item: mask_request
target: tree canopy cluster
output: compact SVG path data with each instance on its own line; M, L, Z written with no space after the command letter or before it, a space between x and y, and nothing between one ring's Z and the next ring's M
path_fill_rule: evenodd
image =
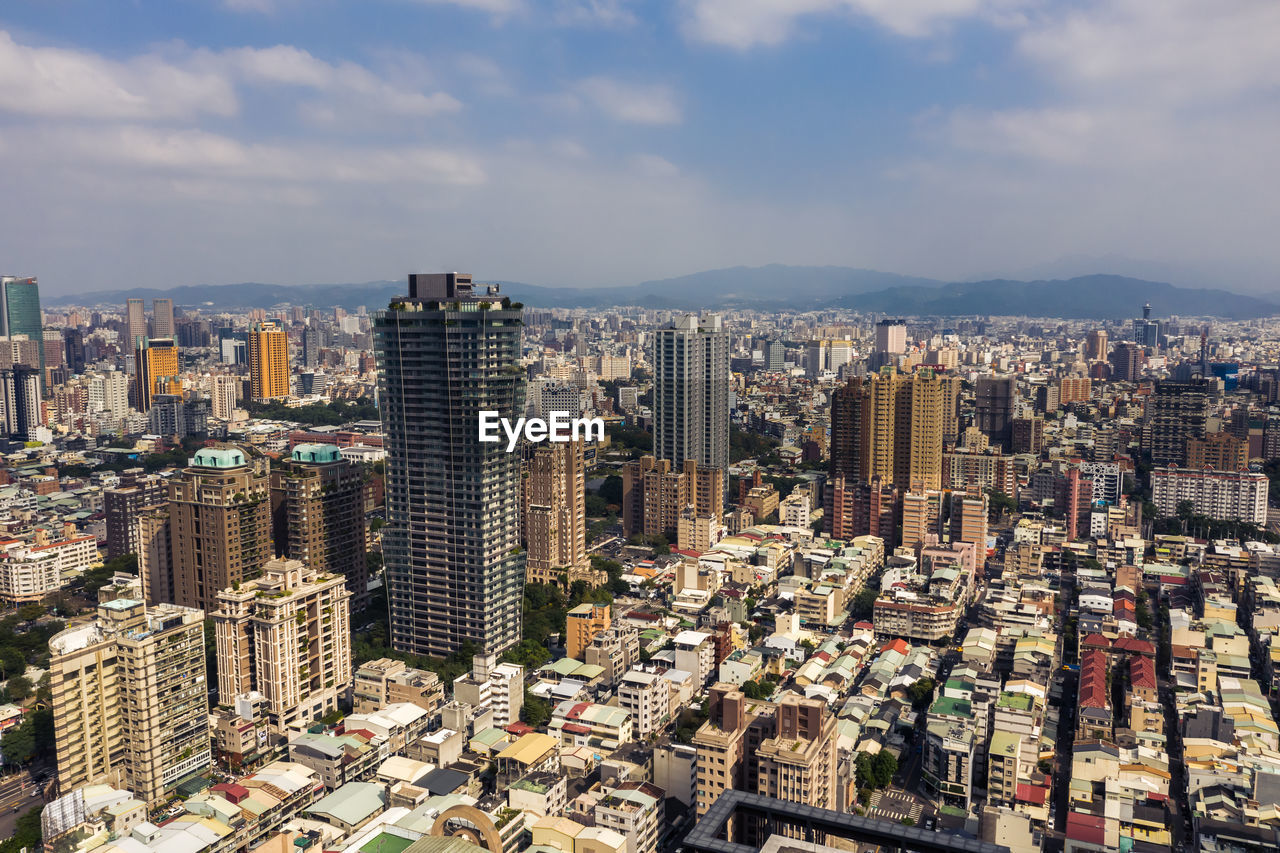
M653 438L652 434L637 426L633 426L620 423L608 423L606 427L606 433L610 438L613 447L631 452L632 459L653 451Z
M754 457L761 466L781 463L775 450L782 445L777 439L757 433L751 432L731 424L729 433L730 445L730 462L734 463Z
M52 711L46 708L32 711L27 714L22 723L9 729L0 740L0 750L7 765L24 765L38 755L53 756L55 748L55 738Z
M897 771L898 762L895 756L887 750L882 750L873 755L867 752L859 752L855 760L856 777L859 789L883 789L888 787Z
M336 400L325 403L318 403L292 408L278 401L246 402L246 408L252 417L294 422L309 426L336 426L358 420L380 420L379 408L370 400L351 402Z

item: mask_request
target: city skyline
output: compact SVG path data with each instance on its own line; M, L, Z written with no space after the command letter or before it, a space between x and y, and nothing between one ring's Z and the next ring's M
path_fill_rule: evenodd
M1280 850L1280 241L1278 0L306 0L10 0L0 14L0 853L820 853L888 849L931 853L1273 853Z
M323 822L327 848L435 848L430 834L482 831L488 849L655 853L699 849L737 807L816 819L847 841L910 838L918 848L1059 853L1059 840L1111 850L1220 849L1219 841L1280 838L1280 793L1257 784L1276 750L1280 689L1280 521L1268 497L1280 478L1280 319L1175 317L1133 300L1124 320L889 314L844 308L710 311L550 307L461 273L415 273L381 306L176 307L170 327L165 302L43 308L39 335L8 338L0 409L22 417L5 425L0 562L0 746L0 835L101 853L292 845ZM559 418L599 423L602 435L561 443L529 425ZM486 417L526 424L523 441L484 442ZM1208 766L1193 736L1231 759ZM648 768L644 780L612 777L623 764Z
M413 269L467 269L481 256L492 278L571 286L645 280L734 264L795 263L844 264L950 279L1073 268L1256 291L1273 286L1280 258L1262 223L1274 213L1272 157L1280 127L1263 105L1275 77L1269 49L1280 11L1268 3L1039 2L1024 0L879 4L857 0L631 3L614 0L560 0L545 7L517 0L303 4L294 0L213 0L175 5L151 1L111 11L93 3L15 4L0 17L0 109L11 198L0 246L16 272L40 273L49 295L118 288L261 280L284 283L394 279Z

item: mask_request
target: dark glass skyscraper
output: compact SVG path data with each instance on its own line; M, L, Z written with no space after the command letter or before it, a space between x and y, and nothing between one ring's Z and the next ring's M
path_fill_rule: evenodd
M388 309L374 315L374 333L385 444L387 525L383 530L383 548L390 607L390 640L397 650L437 656L450 654L469 644L478 651L499 652L519 642L525 558L519 547L520 452L507 453L507 442L479 442L479 415L490 410L513 421L525 413L524 381L520 367L522 310L498 295L497 285L475 285L466 273L410 275L408 296L393 301Z
M27 439L32 437L36 428L42 425L41 416L41 393L40 372L24 365L16 365L9 369L0 370L0 433L12 439Z
M37 279L33 277L0 276L0 336L27 335L29 340L41 342L39 358L42 371L45 365L45 358L43 348L43 324Z

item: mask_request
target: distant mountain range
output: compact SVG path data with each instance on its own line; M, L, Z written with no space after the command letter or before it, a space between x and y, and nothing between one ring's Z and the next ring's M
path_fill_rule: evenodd
M501 281L503 293L532 307L608 307L626 305L689 310L720 310L738 308L811 310L825 308L845 308L890 314L950 316L989 315L1106 319L1137 316L1144 302L1152 303L1156 315L1211 316L1239 319L1280 314L1280 303L1215 289L1181 288L1165 283L1115 275L1096 274L1065 279L1025 281L998 279L969 282L947 282L856 268L771 265L757 268L733 267L626 286L577 289ZM119 290L50 298L49 305L122 305L128 297L169 297L179 306L229 310L294 305L379 309L407 289L403 281L377 281L364 283L285 286L254 283L184 286L166 290Z

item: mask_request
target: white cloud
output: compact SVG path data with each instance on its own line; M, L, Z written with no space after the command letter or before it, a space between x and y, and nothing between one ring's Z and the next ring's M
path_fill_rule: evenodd
M219 53L202 52L197 62L208 67L221 69L244 83L260 86L295 86L311 89L340 102L339 104L309 103L303 105L304 113L313 116L327 115L337 118L353 113L381 113L398 116L428 117L460 110L460 102L447 93L437 92L429 94L394 85L362 66L348 61L329 63L293 46L278 45L270 48L238 48Z
M548 147L553 154L572 160L583 160L590 157L590 153L586 147L576 140L568 139L553 140Z
M449 63L451 69L459 73L469 81L479 93L493 97L508 97L515 94L515 88L508 79L506 73L498 63L489 57L473 53L464 53L456 56Z
M142 121L193 119L201 115L231 116L240 112L239 88L300 87L313 91L325 102L303 104L304 115L331 115L334 119L379 114L406 117L430 117L458 111L462 104L447 92L427 92L396 85L353 62L328 63L299 48L283 45L265 48L240 48L217 52L205 50L190 51L182 44L120 62L86 51L18 44L9 34L0 30L0 111L54 118Z
M1274 34L1280 31L1280 4L1229 0L1208 6L1188 0L1089 0L1085 3L1049 5L1013 30L1013 73L1025 73L1030 102L993 108L961 107L931 111L920 119L921 134L931 150L892 169L903 195L932 211L920 234L941 254L970 260L970 269L988 271L1074 254L1143 256L1191 270L1217 269L1236 280L1198 273L1196 284L1255 287L1267 280L1241 270L1280 269L1280 250L1264 225L1280 214L1272 187L1279 184L1280 115L1261 107L1280 85L1280 66L1275 62Z
M663 157L651 154L636 154L631 159L631 165L640 174L657 179L676 177L679 173L678 167Z
M1182 103L1272 91L1280 84L1280 62L1276 61L1277 35L1280 31L1280 4L1256 0L1221 0L1208 4L1191 0L1108 0L1051 12L1035 20L1018 40L1019 53L1073 93L1114 100L1139 98L1141 102Z
M997 23L1003 23L1016 18L1017 12L1034 0L683 0L684 33L692 39L738 49L780 44L792 36L796 24L803 19L832 16L868 21L903 37L921 37L934 34L940 26L964 19L981 18Z
M523 11L525 7L524 0L412 0L423 5L448 5L488 13L498 17L505 17Z
M277 6L276 0L223 0L222 5L229 10L234 12L267 14L275 11Z
M1280 31L1280 4L1239 0L1225 0L1210 7L1188 0L1099 0L1079 7L1053 7L1029 23L1015 38L1016 55L1051 87L1040 106L982 111L958 108L947 122L952 141L964 149L1002 155L1012 154L1049 163L1078 163L1096 171L1130 169L1141 172L1165 166L1187 166L1204 157L1202 168L1218 168L1222 157L1208 146L1220 144L1243 150L1255 149L1249 141L1268 129L1256 101L1280 86L1280 64L1275 61L1274 34Z
M604 115L621 122L656 125L675 124L681 122L681 111L674 94L665 86L631 84L607 77L597 76L580 81L573 89Z
M227 116L237 113L238 105L235 91L226 78L212 72L185 68L154 56L145 56L121 63L88 52L52 47L35 47L16 43L9 33L0 31L0 111L49 117L139 120L190 117L200 114Z
M630 7L632 3L627 0L555 0L555 7L553 15L555 22L563 26L595 27L619 29L634 26L638 21Z
M137 170L147 174L170 175L188 180L219 179L252 182L315 183L480 185L486 181L485 171L475 156L424 146L367 147L357 150L319 143L245 143L227 136L196 129L170 130L133 125L104 129L29 129L20 141L11 135L9 142L20 148L23 162L66 166L91 164Z

